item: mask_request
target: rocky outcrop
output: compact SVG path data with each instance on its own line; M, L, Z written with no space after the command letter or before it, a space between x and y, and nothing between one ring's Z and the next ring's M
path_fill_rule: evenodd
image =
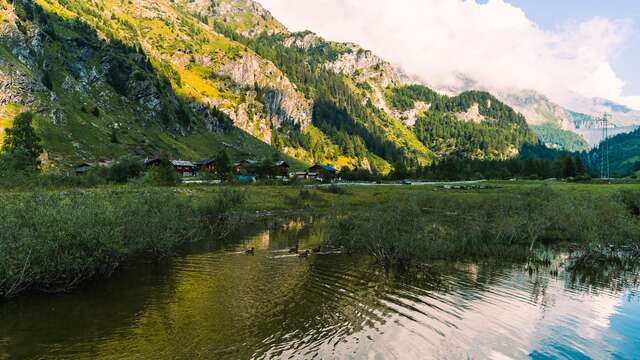
M39 82L35 81L25 73L19 70L7 71L2 71L0 68L0 106L11 104L17 104L25 106L33 106L37 101L35 94L45 92L48 90Z
M390 63L383 60L371 52L351 43L342 44L350 50L342 53L337 60L327 64L327 67L338 73L344 74L352 77L359 82L366 82L372 85L384 88L400 84L400 78Z
M291 34L284 42L285 47L293 47L301 49L306 51L320 45L324 42L324 39L320 37L314 33L308 31L306 32L302 32Z
M455 114L457 118L464 121L476 123L480 123L488 119L480 113L479 104L475 103L465 112L459 112Z
M278 128L285 124L294 125L304 129L311 124L312 116L312 102L303 95L289 80L286 76L270 62L262 59L250 52L245 52L242 56L235 60L228 62L219 68L220 75L226 76L236 83L249 89L256 89L262 94L259 101L264 103L267 115L274 127Z
M252 37L264 33L271 34L288 32L286 28L279 22L260 4L252 0L181 0L182 4L190 11L204 20L206 18L213 18L233 28L240 33L246 36Z
M413 109L403 112L398 111L396 110L392 111L392 115L397 118L401 120L405 125L410 126L414 126L416 122L419 115L423 114L429 110L432 105L424 102L418 101L415 104Z

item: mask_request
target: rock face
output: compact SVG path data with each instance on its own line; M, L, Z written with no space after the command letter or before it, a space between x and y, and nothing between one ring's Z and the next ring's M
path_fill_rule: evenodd
M20 70L15 69L12 71L4 71L0 70L0 106L9 105L9 104L18 105L29 107L33 107L36 105L37 101L35 94L49 91L40 83L35 81Z
M544 96L534 91L530 90L526 91L497 92L497 96L518 111L524 115L530 125L536 125L551 124L561 129L571 131L575 131L576 127L569 112L565 109L554 103Z
M295 47L306 51L310 49L320 45L325 42L322 38L315 34L311 32L307 31L308 32L303 32L291 34L284 42L284 45L288 47Z
M480 123L487 120L488 119L484 116L480 114L479 104L478 103L474 103L466 112L460 112L455 114L457 118L465 121L477 123Z
M220 74L229 77L236 83L251 89L257 89L262 95L259 100L264 104L269 119L277 129L285 125L289 125L304 129L310 125L312 120L312 102L299 92L286 76L270 62L262 59L250 52L246 52L239 58L223 65L219 70Z
M392 110L386 110L391 112L391 114L402 121L408 126L413 127L415 124L419 115L425 113L431 108L431 104L425 103L426 102L417 101L415 104L413 109L403 112L395 110L391 111Z
M198 15L202 18L214 18L230 26L243 35L252 37L264 33L270 34L287 32L286 28L272 16L270 12L257 2L250 0L184 0L180 2L190 11Z
M400 78L391 65L374 54L370 51L366 50L355 44L349 43L343 44L349 50L341 54L337 60L327 64L327 67L339 73L350 76L361 82L365 82L383 88L400 84Z

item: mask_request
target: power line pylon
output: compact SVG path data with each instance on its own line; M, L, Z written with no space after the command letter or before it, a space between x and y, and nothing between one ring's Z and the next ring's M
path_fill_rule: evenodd
M609 136L609 114L605 112L599 122L602 130L602 141L600 145L600 149L601 177L603 179L610 179L611 175L610 170L610 163L609 144L608 140Z

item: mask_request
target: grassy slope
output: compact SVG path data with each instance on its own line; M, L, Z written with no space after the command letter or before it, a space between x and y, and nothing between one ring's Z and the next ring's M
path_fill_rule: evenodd
M171 84L178 96L193 101L201 101L206 98L214 98L222 102L222 107L233 107L241 101L240 96L224 87L221 81L209 75L216 69L204 69L193 64L181 66L168 62L174 53L189 52L208 54L217 65L247 50L242 46L203 28L192 18L168 7L164 8L173 20L161 20L154 18L135 18L127 14L141 13L130 1L110 1L92 3L76 0L61 2L54 0L38 0L38 4L49 14L49 22L56 33L56 39L45 42L43 58L53 66L52 79L56 100L50 103L48 94L41 99L49 110L57 109L63 114L61 123L53 123L46 113L38 116L36 125L51 161L63 169L77 162L112 158L129 153L144 154L164 151L178 157L193 159L207 158L218 154L224 143L233 145L228 149L233 157L269 157L274 151L273 147L238 129L227 132L210 132L198 125L183 136L154 125L146 126L143 119L149 112L139 105L121 97L106 83L100 81L86 90L63 85L71 77L65 66L79 55L64 47L65 42L84 41L98 42L98 47L104 47L105 43L87 35L84 30L73 28L74 19L79 19L97 30L100 37L105 35L136 47L149 47L147 54L156 69L169 66L179 75ZM15 65L35 79L39 79L41 74L34 74L1 45L0 56L4 63ZM11 104L0 109L0 127L8 126L17 112L16 106ZM110 136L114 124L119 124L118 144L111 143ZM105 53L92 58L86 66L100 67L101 57L109 55ZM308 164L286 156L298 168ZM100 111L99 117L87 111L97 107ZM166 6L170 2L158 1Z

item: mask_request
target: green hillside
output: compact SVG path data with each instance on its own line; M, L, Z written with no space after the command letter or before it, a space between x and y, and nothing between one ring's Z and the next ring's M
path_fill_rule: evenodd
M621 134L608 139L586 155L589 167L593 170L594 174L599 174L604 149L608 146L609 152L609 157L611 173L614 176L627 176L640 171L640 130L636 130L630 133Z
M470 92L451 98L440 96L425 88L403 88L391 66L368 51L351 44L331 43L310 33L291 33L264 9L252 0L191 1L183 0L155 0L139 1L117 0L0 0L0 87L8 91L0 96L0 136L20 111L35 111L37 131L43 139L45 168L63 170L79 162L112 159L125 154L147 157L163 152L177 158L196 159L214 156L224 148L235 158L269 158L277 151L300 167L313 162L388 172L397 164L408 167L428 165L441 156L451 154L488 159L513 157L522 145L536 140L522 117L487 93ZM409 125L385 105L385 96L393 109L408 110L417 100L431 102L431 109L419 117L418 126Z
M419 114L413 127L418 139L440 156L452 156L482 160L506 159L514 157L523 145L537 143L536 136L529 128L524 117L488 93L479 91L468 91L454 97L440 95L428 88L420 85L412 85L388 89L386 95L388 104L397 111L406 111L414 108L417 102L428 103L428 110Z

